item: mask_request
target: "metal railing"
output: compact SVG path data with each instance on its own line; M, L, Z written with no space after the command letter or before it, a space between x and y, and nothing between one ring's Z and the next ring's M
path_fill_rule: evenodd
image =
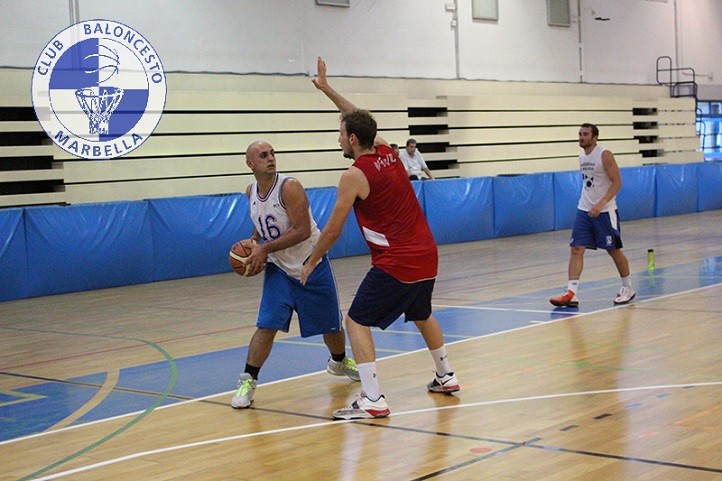
M670 87L670 97L692 97L697 99L697 89L696 74L694 69L689 67L679 68L672 67L672 59L668 56L659 56L656 62L656 80L659 85L665 85ZM679 76L687 76L692 78L689 80L679 80ZM666 78L661 78L661 74L666 74Z

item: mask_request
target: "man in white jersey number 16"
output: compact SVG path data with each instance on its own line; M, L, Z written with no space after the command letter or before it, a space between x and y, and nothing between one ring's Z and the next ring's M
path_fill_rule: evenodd
M355 381L360 380L355 361L345 355L345 336L341 323L341 314L333 271L327 255L321 259L313 276L302 285L299 279L303 263L311 253L321 234L312 216L306 194L300 182L277 172L275 151L268 142L258 141L249 145L246 152L246 162L257 180L246 189L249 200L249 212L254 225L252 239L256 241L247 262L254 276L265 266L263 289L255 332L250 342L244 373L240 375L236 391L231 401L233 408L248 408L253 400L260 369L270 354L275 335L280 330L288 332L293 311L297 311L301 337L307 337L321 334L331 354L327 364L329 374L348 377Z
M636 294L631 284L628 260L622 250L621 230L615 197L622 185L619 168L612 152L598 144L599 129L594 124L584 123L579 128L579 145L584 150L579 159L583 184L570 239L571 252L568 269L568 286L564 294L551 298L550 302L557 307L578 307L577 294L585 250L600 248L606 250L613 260L621 278L622 286L614 300L614 304L625 304L632 300Z

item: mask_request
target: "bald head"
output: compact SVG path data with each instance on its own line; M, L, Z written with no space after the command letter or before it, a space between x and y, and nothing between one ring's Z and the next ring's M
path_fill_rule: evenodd
M259 140L255 141L248 145L247 149L245 154L247 158L254 155L257 155L259 151L266 150L273 150L271 145L264 141Z
M268 142L262 141L255 141L248 146L246 152L246 163L251 170L256 174L268 173L275 173L275 152L273 148Z

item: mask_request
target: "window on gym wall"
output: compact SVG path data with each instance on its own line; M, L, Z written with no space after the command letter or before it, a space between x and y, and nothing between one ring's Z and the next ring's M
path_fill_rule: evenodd
M700 144L703 150L705 160L722 160L722 100L717 101L702 101L698 102L697 127L700 140Z

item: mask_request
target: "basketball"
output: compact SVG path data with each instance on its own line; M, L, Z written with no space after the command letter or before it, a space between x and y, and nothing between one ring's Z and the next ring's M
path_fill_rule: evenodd
M246 244L251 241L240 241L232 245L229 255L229 263L235 272L242 276L248 276L248 270L245 264L246 259L251 253L251 249Z

